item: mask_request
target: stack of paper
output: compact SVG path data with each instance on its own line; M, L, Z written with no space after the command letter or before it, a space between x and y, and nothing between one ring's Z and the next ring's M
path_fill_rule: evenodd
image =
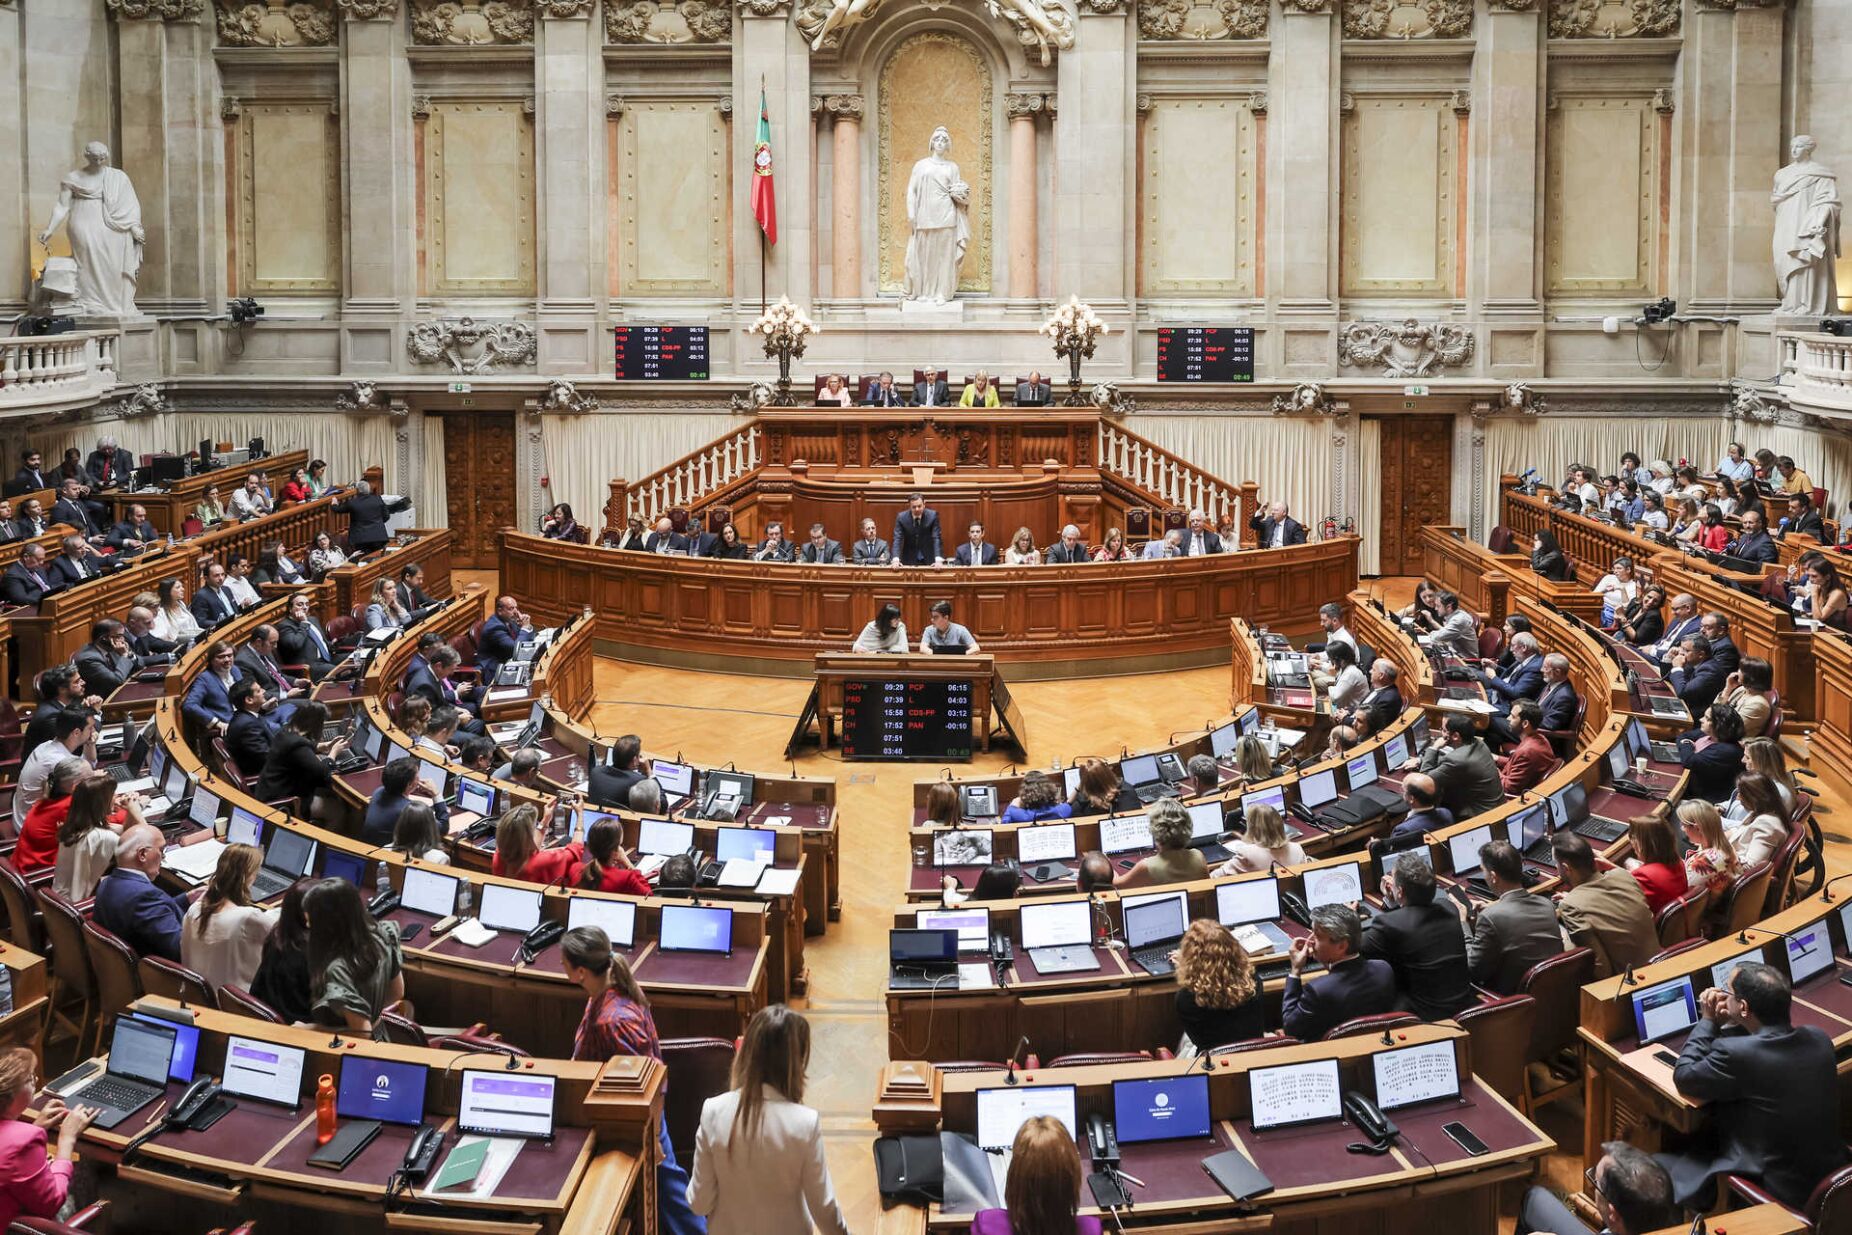
M459 923L451 933L450 937L467 947L478 948L493 940L496 936L497 932L485 926L476 918L468 918Z
M750 858L730 858L724 864L718 879L718 886L723 887L752 888L759 883L762 873L768 862L768 858L758 857Z
M181 878L193 883L203 882L211 876L216 868L220 855L227 847L224 841L212 837L191 844L171 846L163 853L163 867Z
M757 884L756 891L763 895L779 896L793 894L797 888L799 873L796 868L777 868L767 867L763 872Z

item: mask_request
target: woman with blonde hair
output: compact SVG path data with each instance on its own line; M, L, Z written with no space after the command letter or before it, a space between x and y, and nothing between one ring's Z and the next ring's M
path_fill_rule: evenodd
M1214 873L1219 876L1269 870L1275 863L1286 866L1298 866L1307 860L1303 848L1288 838L1285 822L1277 809L1265 804L1256 804L1247 808L1245 813L1246 831L1243 837L1229 846L1230 856Z
M979 1210L970 1228L973 1235L1101 1235L1102 1227L1099 1218L1077 1215L1083 1172L1077 1143L1064 1125L1055 1116L1039 1115L1023 1121L1014 1138L1004 1189L1004 1209Z
M251 902L251 888L262 863L263 851L252 845L232 844L223 850L203 896L188 909L182 927L181 958L184 965L200 974L215 990L229 983L249 990L261 962L265 942L280 916L280 909L262 909Z
M408 611L400 604L395 586L390 579L381 576L373 585L364 614L364 624L367 631L392 627L403 627L411 620Z
M1192 822L1186 809L1174 798L1165 797L1152 803L1147 813L1149 832L1157 849L1156 853L1139 861L1129 870L1115 877L1114 887L1122 889L1207 878L1208 868L1201 851L1191 846Z
M1042 560L1041 552L1036 545L1031 530L1025 526L1018 528L1004 554L1004 565L1040 565Z
M1253 734L1245 734L1238 739L1235 751L1236 772L1248 782L1270 780L1279 774L1272 757L1259 737Z
M1743 771L1759 773L1774 782L1784 813L1784 817L1792 817L1799 804L1799 787L1787 767L1784 754L1776 740L1766 737L1757 737L1743 742Z
M1176 998L1179 1019L1188 1040L1198 1053L1207 1053L1217 1047L1265 1035L1265 1011L1260 988L1245 950L1219 922L1199 918L1188 927L1174 956L1178 987Z
M1684 856L1688 887L1707 886L1714 905L1740 871L1741 866L1724 832L1721 816L1714 804L1700 799L1685 799L1675 810L1682 834L1692 847Z
M1125 535L1121 529L1112 528L1107 531L1100 549L1096 550L1093 558L1094 562L1106 562L1134 560L1135 554L1125 545Z
M709 1235L811 1235L814 1226L829 1235L848 1235L849 1228L835 1197L821 1139L819 1113L802 1104L811 1047L809 1022L787 1006L775 1003L753 1015L732 1066L732 1089L706 1101L701 1114L688 1199L693 1212L706 1216Z
M79 1136L101 1112L82 1106L67 1109L62 1099L48 1095L40 1103L31 1119L25 1117L38 1095L39 1064L32 1050L18 1046L0 1050L0 1173L0 1223L9 1227L16 1216L55 1219L66 1201L74 1172L74 1162ZM47 1130L58 1130L56 1153L47 1155Z

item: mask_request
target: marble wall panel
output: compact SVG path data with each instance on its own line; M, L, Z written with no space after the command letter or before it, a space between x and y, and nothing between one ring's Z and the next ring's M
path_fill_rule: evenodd
M1572 97L1555 100L1548 116L1546 148L1546 289L1552 297L1607 297L1645 294L1652 284L1652 267L1655 250L1657 186L1656 117L1648 98Z
M637 102L628 105L619 129L619 283L624 296L725 294L726 288L727 228L726 191L726 128L712 102Z
M1253 112L1236 99L1154 99L1144 127L1143 241L1144 285L1147 295L1255 295L1255 210L1258 179Z
M425 143L428 284L434 294L504 293L532 294L535 280L535 191L533 123L522 102L515 100L434 102Z
M1357 98L1342 122L1342 187L1340 247L1342 288L1345 295L1451 296L1454 290L1459 199L1457 143L1458 121L1445 97L1405 97Z
M238 123L234 190L238 292L244 294L324 293L338 290L341 261L339 149L336 123L328 103L254 103L244 105Z

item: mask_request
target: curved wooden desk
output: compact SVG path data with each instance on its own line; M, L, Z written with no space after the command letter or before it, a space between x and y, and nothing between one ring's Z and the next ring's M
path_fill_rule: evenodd
M1310 633L1319 604L1346 597L1357 585L1357 537L1351 536L1284 548L1175 559L1064 566L915 569L787 565L653 555L568 544L510 530L502 533L500 583L538 619L555 625L592 606L601 648L630 659L696 666L725 662L731 670L802 677L819 649L848 647L883 603L899 604L911 638L923 629L931 605L945 599L987 652L1012 665L1012 676L1090 676L1222 663L1231 614L1287 632Z

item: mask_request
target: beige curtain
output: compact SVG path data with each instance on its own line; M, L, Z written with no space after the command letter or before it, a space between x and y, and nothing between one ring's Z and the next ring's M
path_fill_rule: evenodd
M161 450L187 451L206 438L242 445L254 437L263 437L272 453L306 447L311 457L327 461L329 478L338 484L357 479L369 465L385 466L387 488L394 491L404 480L391 474L395 443L392 418L382 413L346 414L336 412L208 413L171 412L130 419L48 427L27 435L26 445L43 451L47 467L55 467L67 447L78 447L86 457L102 436L112 436L136 457Z
M1800 469L1806 473L1816 486L1827 490L1829 514L1843 522L1852 508L1848 503L1852 496L1852 438L1839 434L1822 434L1812 430L1780 426L1744 426L1745 447L1752 458L1757 450L1766 448L1779 456L1785 455L1793 458Z
M608 496L608 482L615 477L635 482L739 428L742 418L729 413L675 413L612 410L582 414L542 415L541 422L545 470L551 482L541 504L569 503L580 523L595 527L602 526L602 510Z
M1617 467L1621 453L1631 448L1648 463L1660 458L1676 464L1683 457L1704 473L1712 470L1731 439L1729 422L1719 418L1600 418L1554 417L1547 415L1534 418L1499 417L1487 421L1484 452L1484 491L1480 496L1484 526L1488 531L1498 523L1498 479L1501 474L1520 474L1534 466L1541 481L1559 484L1569 463L1585 462L1607 475ZM1818 450L1816 434L1804 434L1809 441L1808 458ZM1752 454L1760 443L1750 444ZM1810 472L1819 483L1819 473Z
M1337 508L1332 485L1332 455L1329 423L1324 419L1265 418L1208 413L1191 415L1141 414L1128 418L1125 427L1229 484L1257 481L1259 502L1286 501L1297 519L1311 529Z
M1357 456L1358 482L1357 526L1361 539L1359 547L1359 573L1365 577L1381 574L1380 536L1381 510L1381 454L1382 422L1376 419L1364 418L1360 420L1359 444Z
M448 526L447 497L448 491L445 428L445 419L440 415L421 414L424 451L421 490L412 495L419 524L424 527L439 528Z

